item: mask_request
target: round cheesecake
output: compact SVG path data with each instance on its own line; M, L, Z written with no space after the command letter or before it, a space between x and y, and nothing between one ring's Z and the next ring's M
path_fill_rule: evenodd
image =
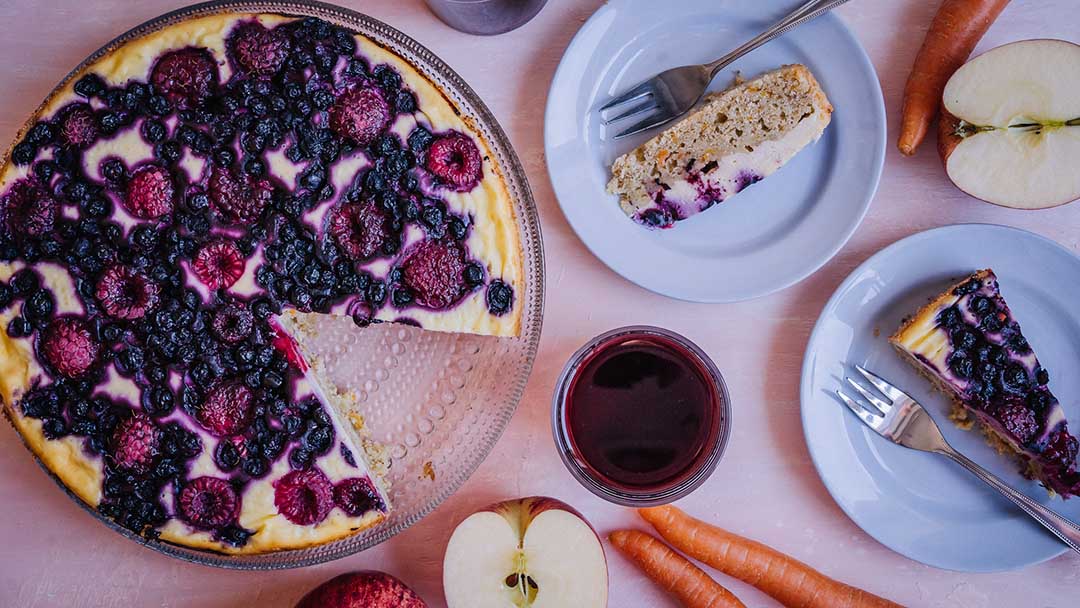
M294 334L304 313L348 315L361 327L380 322L405 323L430 330L516 337L521 326L522 254L511 200L487 143L441 90L405 60L361 35L316 19L272 14L229 14L189 19L118 46L74 76L43 104L0 166L0 390L6 414L31 450L75 495L116 523L146 537L209 551L249 554L308 547L348 536L380 522L393 507L380 476L386 466L379 449L348 421L349 404L320 378Z

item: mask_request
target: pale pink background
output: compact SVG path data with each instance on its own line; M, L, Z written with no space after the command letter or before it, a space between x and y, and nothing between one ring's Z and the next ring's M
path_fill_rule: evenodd
M594 498L570 477L555 454L549 429L549 401L555 379L568 355L591 335L632 322L661 324L695 339L715 360L729 382L736 420L727 455L710 481L680 505L691 512L778 547L837 577L913 607L983 608L995 606L1074 607L1080 583L1080 559L1071 554L1019 572L989 575L960 574L926 567L891 552L858 529L831 500L809 460L799 421L799 367L811 327L826 299L851 269L888 243L929 227L961 222L993 222L1031 229L1076 250L1080 241L1080 205L1039 212L1012 212L978 202L951 188L931 147L912 159L901 158L890 145L880 189L866 221L836 259L803 283L771 297L735 305L696 305L665 299L626 282L593 258L569 228L554 199L544 163L541 128L549 80L571 36L600 3L596 0L552 0L536 19L511 35L480 39L451 31L427 12L419 0L344 1L346 5L390 23L424 43L457 70L487 102L511 138L531 180L544 227L548 284L545 329L531 382L511 426L486 461L460 491L420 523L377 548L324 566L274 573L231 572L182 563L138 546L106 529L75 505L38 469L8 424L0 425L0 606L291 606L307 589L341 571L370 568L388 571L410 583L433 607L442 606L441 559L451 528L473 510L495 500L533 494L555 495L577 507L602 531L639 524L632 512ZM6 142L52 86L86 55L123 30L177 6L176 1L9 0L0 4L1 141ZM886 99L890 133L895 131L903 81L937 3L926 0L855 0L838 11L866 47L879 74ZM1031 37L1076 37L1080 24L1075 0L1019 0L1012 3L979 48ZM611 607L674 606L620 557L609 551ZM777 605L758 591L720 576L752 608Z

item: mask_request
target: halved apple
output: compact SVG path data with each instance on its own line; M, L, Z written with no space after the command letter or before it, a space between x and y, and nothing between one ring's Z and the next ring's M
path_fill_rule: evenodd
M468 517L456 528L449 541L444 560L444 592L449 608L601 608L606 607L608 586L606 561L601 543L594 530L579 513L561 501L545 497L532 497L495 504Z
M958 188L975 197L999 205L1021 209L1038 209L1058 206L1080 198L1080 46L1070 42L1046 39L1016 42L997 47L967 62L954 73L945 87L939 131L939 151L949 177Z

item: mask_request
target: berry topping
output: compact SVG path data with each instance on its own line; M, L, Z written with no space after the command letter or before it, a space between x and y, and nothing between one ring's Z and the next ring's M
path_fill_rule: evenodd
M1012 364L1005 368L1002 373L1001 380L1002 388L1007 391L1016 394L1023 395L1027 393L1031 385L1027 370L1021 364Z
M77 148L86 148L96 142L99 134L97 120L91 107L85 103L76 103L68 107L63 114L60 123L60 131L62 139L68 144Z
M100 354L101 347L94 337L88 325L80 319L73 317L59 317L50 322L41 335L39 348L47 361L58 373L69 378L81 377L95 364Z
M486 298L489 311L495 315L499 315L504 314L511 310L513 303L513 289L503 281L496 280L489 285Z
M390 123L391 109L379 91L373 88L356 87L340 95L330 110L330 128L343 137L347 138L362 146L371 143Z
M280 513L291 522L298 525L311 525L319 523L328 515L334 504L333 496L334 488L326 475L316 468L292 471L275 482L274 503Z
M1075 463L1080 442L1074 437L1069 434L1065 426L1063 424L1060 428L1052 433L1042 454L1042 459L1047 462L1055 464L1065 469L1071 468Z
M143 219L155 219L161 216L172 212L175 191L172 179L167 170L157 165L148 165L135 170L129 181L123 203L124 207L135 217Z
M254 318L252 314L248 309L233 305L220 308L214 314L211 325L218 338L227 343L236 343L242 341L248 337L252 331Z
M265 180L253 179L246 175L240 178L235 178L228 169L214 168L209 181L210 203L214 210L222 219L231 224L250 224L257 220L271 199L272 189L271 183Z
M203 476L192 480L183 487L178 496L179 511L185 519L195 527L206 529L220 528L235 521L240 511L241 499L227 480L207 476Z
M196 410L196 418L201 425L213 434L220 437L235 435L244 430L251 421L255 398L251 390L246 386L238 382L226 382L217 385L209 391L206 397Z
M463 134L454 132L437 139L432 143L427 153L425 165L428 170L454 189L461 192L471 191L480 180L482 175L482 160L480 152L472 139Z
M368 478L350 478L337 483L333 489L334 504L340 508L347 514L353 517L358 517L369 511L376 509L381 510L385 508L373 483Z
M385 243L396 237L391 228L391 219L372 199L355 203L345 203L337 207L331 212L328 222L328 232L348 258L358 261L367 260L381 251Z
M57 212L57 203L51 196L28 179L20 179L13 184L6 194L0 197L0 229L5 235L18 238L24 235L35 236L44 236L53 230Z
M1029 441L1035 437L1039 430L1039 424L1036 419L1034 412L1022 402L1010 402L1003 404L994 411L994 416L1002 425L1006 431L1022 445L1026 445Z
M159 454L160 442L160 432L148 416L142 414L137 414L124 420L118 424L112 438L112 442L110 448L114 463L118 468L135 472L146 472L151 468L154 458Z
M419 306L431 309L441 309L446 308L457 302L466 293L465 276L466 263L464 250L455 241L441 241L427 240L416 244L408 254L401 265L403 283L411 292L415 303Z
M157 306L159 290L157 284L121 265L114 265L107 269L101 276L97 284L94 294L106 313L114 318L130 320L140 319Z
M151 83L174 105L182 109L195 107L204 99L210 96L218 81L218 67L212 56L206 49L189 47L164 54L157 61L150 76Z
M231 287L244 274L245 262L237 246L231 241L220 240L206 244L197 253L192 263L192 269L200 281L212 290Z
M238 25L227 39L227 47L235 63L241 70L263 76L269 76L278 71L288 55L290 48L290 39L278 29L268 29L255 20Z

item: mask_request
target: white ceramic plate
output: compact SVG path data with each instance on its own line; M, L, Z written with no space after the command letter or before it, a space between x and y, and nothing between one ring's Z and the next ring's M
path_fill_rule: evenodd
M1080 319L1080 259L1052 240L1018 229L989 225L957 225L923 232L897 242L872 257L848 277L826 305L809 341L802 371L801 396L804 431L812 459L830 494L857 525L888 547L915 560L941 568L980 572L1016 569L1064 553L1065 545L978 479L943 457L902 448L874 434L833 396L847 365L862 364L908 392L933 415L951 445L1019 490L1075 521L1080 521L1080 500L1051 499L1038 483L1022 478L1014 461L990 449L979 430L963 432L948 421L949 400L893 351L887 340L905 318L952 283L978 269L992 268L999 278L1001 291L1042 363L1050 373L1050 386L1065 408L1072 433L1080 426Z
M588 248L613 270L643 287L671 297L704 302L731 302L765 295L797 283L822 266L842 247L861 221L876 190L884 156L886 129L882 95L876 74L861 45L834 14L825 15L752 52L719 75L713 85L717 90L730 84L737 70L749 77L785 64L804 63L814 72L835 107L832 122L820 140L803 151L778 172L722 204L664 231L650 231L634 223L620 211L616 198L605 192L612 161L656 132L611 141L595 110L613 95L667 68L716 59L761 31L794 7L796 0L681 0L677 3L611 0L588 20L569 45L550 87L545 118L545 147L549 173L565 216Z

